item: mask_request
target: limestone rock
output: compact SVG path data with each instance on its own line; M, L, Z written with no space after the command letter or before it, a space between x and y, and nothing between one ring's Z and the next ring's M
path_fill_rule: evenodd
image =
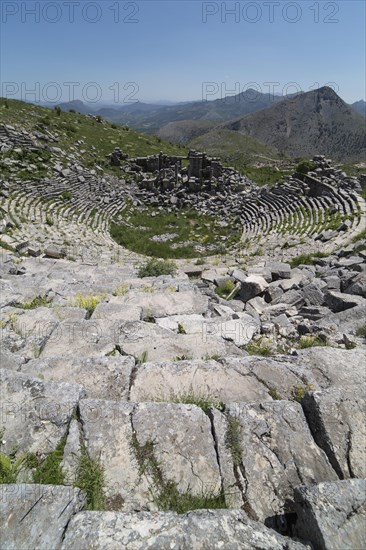
M271 399L267 387L254 377L243 361L232 359L225 361L225 365L215 361L189 361L150 363L146 363L138 367L132 387L130 396L132 401L171 401L184 396L198 397L218 403L225 403L236 400L249 401Z
M18 449L19 453L30 452L37 452L46 453L55 449L58 444L67 432L69 424L79 401L85 394L83 386L60 382L48 382L17 372L1 370L1 394L3 402L4 413L2 423L5 430L3 452L8 453L14 448Z
M156 499L162 490L161 479L174 483L180 493L190 491L196 495L202 494L203 489L212 490L213 494L218 494L221 489L221 480L209 420L202 410L192 405L167 404L163 403L143 403L137 404L85 399L80 403L81 420L84 427L88 452L92 458L99 458L106 471L107 494L112 501L120 503L120 510L127 511L139 509L156 509ZM155 467L157 463L160 473L157 480Z
M60 549L64 533L72 517L83 508L86 500L85 496L80 489L69 486L60 486L29 484L13 484L9 485L1 485L0 510L0 522L2 527L1 536L1 547L8 550L27 550L34 548L41 550Z
M366 382L366 350L361 348L357 348L349 350L339 349L327 346L325 347L314 347L298 351L295 363L311 372L317 383L320 387L325 389L331 386L345 387L351 385L358 385L363 386Z
M200 314L206 312L208 308L208 298L197 292L191 291L185 291L181 292L169 292L165 293L155 292L150 293L138 292L130 292L121 298L121 302L131 306L141 307L143 318L156 317L162 317L170 315L187 314Z
M332 291L327 291L324 296L324 301L327 306L335 313L342 312L348 309L352 308L356 306L365 305L366 301L360 296L343 293Z
M218 355L226 355L229 353L233 355L243 355L243 352L233 343L225 341L221 336L220 331L215 328L214 332L209 325L204 324L202 333L192 334L176 334L153 323L141 322L135 322L127 323L121 328L117 342L124 354L140 357L146 352L148 361L168 361L178 358L203 359L207 356Z
M278 516L294 511L293 496L293 488L301 483L309 484L322 481L331 481L338 479L324 452L320 450L313 440L300 405L296 402L282 401L267 402L251 404L237 403L228 405L225 410L227 426L225 439L218 440L218 450L221 469L227 479L231 479L226 470L234 471L237 486L240 488L243 507L252 518L261 521L266 521L266 525L276 526ZM232 483L227 488L224 481L224 490L230 494Z
M54 356L68 356L83 355L87 357L106 355L114 351L116 342L119 334L111 333L97 321L88 320L78 321L71 321L67 320L60 323L47 341L42 352L41 356L44 360Z
M307 393L302 401L303 407L316 443L326 452L330 462L340 478L360 477L366 477L366 428L364 420L365 410L365 389L361 386L349 386L347 387L336 387L321 391Z
M300 486L295 489L296 510L298 518L296 525L296 533L302 540L311 542L314 547L323 550L352 550L364 548L365 538L366 516L366 481L362 479L353 479L327 483L323 483L313 486Z
M171 550L172 548L202 550L236 550L240 548L248 550L254 549L269 550L304 550L309 547L282 536L274 531L257 522L251 521L243 511L235 510L199 510L180 515L171 512L165 513L149 513L83 512L76 515L69 524L64 541L62 545L62 550L88 550L92 547L96 550L114 550L119 547L128 550Z
M45 380L64 381L71 381L84 387L87 397L92 398L123 400L127 400L131 373L135 363L134 357L124 357L119 355L114 357L92 357L88 358L78 357L51 357L47 359L30 361L21 367L22 372L33 376L40 377Z
M269 285L266 280L262 277L258 275L251 275L246 277L245 281L241 282L240 298L245 302L246 302L257 296L267 290Z

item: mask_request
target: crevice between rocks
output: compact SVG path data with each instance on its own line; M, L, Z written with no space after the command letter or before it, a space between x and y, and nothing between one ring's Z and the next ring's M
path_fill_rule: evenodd
M316 402L312 394L306 394L301 401L302 408L306 421L315 444L324 452L331 466L341 481L344 479L344 475L333 450L331 442L327 433L326 427L322 420L319 406ZM347 452L347 460L349 455Z

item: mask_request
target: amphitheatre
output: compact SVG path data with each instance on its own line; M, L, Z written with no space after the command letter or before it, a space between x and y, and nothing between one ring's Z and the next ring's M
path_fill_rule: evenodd
M5 549L244 549L363 549L366 524L366 432L365 428L366 302L365 174L349 175L340 165L321 154L298 162L274 184L259 186L239 171L204 152L187 149L112 124L98 116L63 113L15 101L0 100L0 177L1 398L1 546Z

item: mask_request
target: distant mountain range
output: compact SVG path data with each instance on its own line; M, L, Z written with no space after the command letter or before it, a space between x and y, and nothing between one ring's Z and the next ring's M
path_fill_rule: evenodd
M248 90L243 94L215 100L182 103L174 105L163 105L138 102L119 107L107 106L94 111L80 101L59 104L63 111L73 109L83 114L91 113L99 115L114 123L127 125L139 131L157 135L163 139L176 143L195 146L200 142L207 143L207 153L220 152L220 139L223 146L227 143L236 143L236 152L238 147L238 139L230 136L230 132L238 133L246 136L245 144L249 144L250 139L255 139L255 144L261 143L271 147L272 151L291 157L308 157L318 153L327 155L341 161L356 160L365 157L366 147L366 102L361 100L350 105L346 103L330 87L324 87L314 91L286 96L274 96L270 94L261 94L254 90ZM214 144L212 152L208 145Z
M225 124L224 128L252 137L268 145L274 146L278 151L291 157L310 157L318 153L327 155L337 160L355 160L361 158L366 158L366 119L356 112L347 104L330 87L324 87L317 90L289 98L268 108Z

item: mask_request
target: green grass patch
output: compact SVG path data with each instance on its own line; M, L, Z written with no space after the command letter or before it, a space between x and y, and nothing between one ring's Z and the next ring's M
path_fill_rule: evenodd
M152 397L151 400L157 402L166 402L179 404L194 405L200 408L207 414L210 408L213 408L222 411L224 407L224 403L218 399L206 394L199 393L195 392L193 388L185 392L177 394L172 391L168 397L161 399Z
M315 264L317 259L324 258L328 256L328 253L317 252L313 254L302 254L294 258L290 261L290 265L292 269L293 268L300 266L298 265L313 265Z
M98 460L93 459L88 456L85 448L83 448L77 471L77 477L74 485L85 491L86 495L86 510L95 511L102 511L106 509L105 480L105 472L103 467Z
M226 446L230 453L235 466L239 465L242 459L243 450L242 445L242 427L239 418L237 418L232 415L227 415L227 425L225 441Z
M358 242L360 240L366 239L366 228L365 228L356 235L353 237L351 242L354 243Z
M226 252L240 241L242 230L239 225L230 224L226 227L221 226L219 219L212 216L201 215L194 210L182 210L178 212L164 213L158 212L152 208L148 208L143 211L131 208L126 215L126 209L123 213L123 221L117 221L118 217L111 223L110 234L117 243L134 252L153 257L162 258L193 258L203 256L219 254Z
M65 478L61 467L61 463L63 459L64 448L66 443L66 437L59 444L54 451L48 453L44 459L39 459L36 454L32 453L28 454L25 460L26 467L32 469L32 477L33 483L42 484L61 485L65 484Z
M326 342L322 340L317 336L301 336L299 343L299 349L305 349L318 346L326 346Z
M40 307L48 307L50 306L52 302L52 298L48 298L47 296L37 296L34 298L29 302L22 303L18 303L14 304L14 307L22 309L29 310L36 309Z
M267 357L273 355L273 352L269 342L263 339L260 339L256 341L252 341L247 344L243 346L243 349L248 352L249 355L255 355Z

